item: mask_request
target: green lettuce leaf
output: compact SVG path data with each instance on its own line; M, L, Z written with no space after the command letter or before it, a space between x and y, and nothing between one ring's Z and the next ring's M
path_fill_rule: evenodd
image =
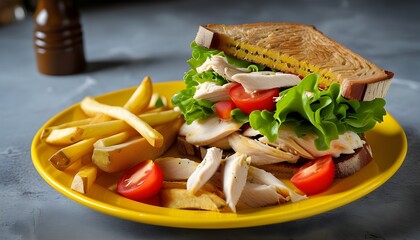
M361 102L352 99L348 100L341 95L339 84L332 84L327 90L321 91L318 88L318 82L319 76L316 74L311 74L306 77L296 86L280 92L275 111L271 112L265 110L261 111L254 111L250 114L249 119L251 127L257 130L271 141L273 141L277 138L279 129L282 124L288 122L294 124L297 136L303 136L309 133L315 133L317 137L315 144L318 150L325 150L329 149L331 141L338 138L338 136L348 130L361 134L373 128L376 122L382 122L386 112L384 108L386 100L379 98L369 101Z
M230 114L231 114L231 118L235 121L239 123L240 123L244 124L249 122L249 118L248 114L245 113L238 108L236 108L232 110Z
M213 55L220 55L226 57L228 62L236 67L247 68L251 71L260 71L264 69L263 65L258 65L242 60L237 59L226 55L221 51L208 49L202 46L198 45L193 41L191 44L192 52L192 57L187 62L191 68L184 76L184 81L186 85L186 88L173 96L171 100L174 106L178 106L180 109L188 125L197 119L204 119L215 114L213 107L214 103L206 100L197 100L193 98L196 90L196 86L205 82L213 82L220 86L226 84L227 80L222 76L213 71L208 71L200 73L196 72L196 68L202 65L207 59ZM241 121L245 121L245 118L237 112L234 119Z

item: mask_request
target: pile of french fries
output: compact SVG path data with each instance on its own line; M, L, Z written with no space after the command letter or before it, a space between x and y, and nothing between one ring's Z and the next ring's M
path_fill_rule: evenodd
M167 150L174 142L179 128L183 122L179 112L169 108L167 99L153 92L152 80L147 75L123 106L114 106L103 104L90 97L84 98L79 105L88 118L65 123L60 125L44 128L41 134L41 140L52 145L57 145L62 147L48 159L57 170L64 171L71 166L76 166L75 162L81 163L71 185L71 189L81 193L86 193L96 180L97 176L103 172L112 173L124 171L135 164L144 160L157 158Z

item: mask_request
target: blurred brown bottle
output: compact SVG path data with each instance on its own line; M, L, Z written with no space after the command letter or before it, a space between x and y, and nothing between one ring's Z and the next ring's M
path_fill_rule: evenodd
M39 0L37 7L34 14L35 27L34 34L34 46L36 54L37 63L39 72L49 75L65 75L77 73L84 71L86 63L84 54L83 37L79 14L77 8L72 0Z

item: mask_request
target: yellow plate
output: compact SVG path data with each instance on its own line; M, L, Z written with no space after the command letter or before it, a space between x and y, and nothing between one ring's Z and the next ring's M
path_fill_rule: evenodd
M403 162L407 151L407 141L404 131L395 119L387 113L383 123L379 124L367 134L368 141L371 145L375 160L354 175L344 179L335 181L330 189L322 194L313 196L306 200L296 203L292 203L279 206L243 211L237 214L173 209L153 206L133 201L120 196L113 190L118 176L101 175L88 194L84 195L71 190L70 186L76 170L71 169L64 172L56 170L47 160L58 148L46 144L40 141L40 133L43 128L82 118L83 115L77 103L52 118L38 131L33 140L31 151L34 166L45 181L58 191L71 199L97 211L121 218L144 223L166 226L190 228L231 228L255 226L284 222L308 217L328 211L344 205L363 197L383 184L397 171ZM116 105L121 105L128 99L134 88L121 90L103 95L97 98L101 102ZM154 91L169 97L184 87L183 82L166 82L154 84Z

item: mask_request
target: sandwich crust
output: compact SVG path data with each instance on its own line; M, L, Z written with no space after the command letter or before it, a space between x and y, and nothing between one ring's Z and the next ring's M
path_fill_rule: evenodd
M386 94L394 73L384 70L326 36L314 27L309 25L290 23L253 23L251 24L230 25L216 24L210 24L204 27L200 27L195 39L196 43L205 47L223 51L229 55L252 62L264 65L272 69L284 72L291 73L304 77L313 72L320 74L319 86L325 88L334 83L340 83L342 87L342 95L346 97L361 100L369 100L379 97L383 98Z

